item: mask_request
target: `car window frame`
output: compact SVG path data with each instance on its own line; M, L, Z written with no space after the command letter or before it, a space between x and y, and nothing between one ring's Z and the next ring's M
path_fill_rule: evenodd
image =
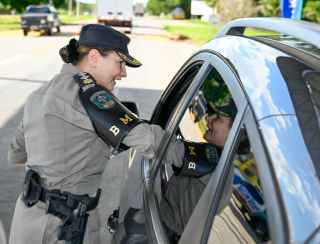
M154 160L142 160L143 169L144 185L144 195L143 193L144 210L146 218L147 228L148 237L151 238L151 243L159 243L164 244L169 243L166 235L160 220L158 203L156 199L156 195L154 192L154 184L156 180L156 177L159 171L162 159L168 147L170 141L175 133L175 126L180 120L182 116L181 110L186 110L180 108L187 108L188 103L190 102L194 94L199 87L199 83L201 83L203 77L205 77L208 72L209 64L206 60L206 56L203 52L198 55L197 54L189 60L197 61L203 60L204 61L200 69L193 79L185 93L182 97L177 103L172 113L169 118L164 135L160 143L159 149L156 156ZM186 70L190 67L187 65L180 70ZM183 76L178 76L180 80Z
M259 172L263 172L263 174L259 174L264 194L268 195L268 197L264 199L266 206L268 218L267 219L271 237L271 240L275 243L288 243L290 238L289 237L289 224L287 220L286 213L283 205L281 196L280 189L277 182L274 170L270 161L269 153L266 147L263 137L259 128L259 122L254 115L252 108L248 106L248 110L245 116L244 121L245 126L251 130L247 129L247 134L255 156L256 162L257 167Z
M157 154L158 156L151 162L143 160L145 180L144 189L144 205L145 209L147 226L152 228L151 229L147 228L147 232L152 239L151 241L157 243L168 243L168 240L161 224L159 216L159 207L155 195L152 191L155 177L158 173L159 167L171 139L175 132L184 113L192 99L203 83L203 82L212 68L216 69L223 79L224 81L229 80L226 83L235 102L238 108L238 113L240 112L244 113L244 110L247 105L247 101L240 85L237 73L226 59L217 53L213 52L214 51L204 49L196 53L190 60L203 60L204 62L201 68L192 82L189 88L183 97L178 103L179 103L170 117L162 140ZM235 133L236 123L233 124L233 133ZM183 68L188 67L188 60ZM233 139L228 139L230 144ZM238 120L241 118L237 115ZM153 168L149 166L153 164Z

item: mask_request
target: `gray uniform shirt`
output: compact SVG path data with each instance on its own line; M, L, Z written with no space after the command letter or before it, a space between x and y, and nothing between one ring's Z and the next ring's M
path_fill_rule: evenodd
M72 64L64 64L61 72L50 81L31 94L25 105L23 119L9 148L8 159L11 163L25 163L26 168L31 168L37 171L43 179L43 184L50 189L59 189L78 194L94 194L100 185L101 177L107 161L110 156L111 148L100 139L95 132L90 119L84 109L78 95L79 87L72 76L80 71ZM57 236L56 232L60 222L56 217L45 214L45 207L43 203L38 203L34 208L26 208L18 199L11 229L10 243L26 243L25 239L30 241L27 243L38 244L42 238L48 243L56 243ZM149 158L153 157L158 143L157 136L163 131L157 126L140 124L131 131L123 142ZM88 234L88 243L100 243L97 239L97 232L99 225L96 210L90 214L87 232L96 234Z
M78 92L79 88L77 83L73 79L73 75L79 72L74 65L65 64L62 69L61 73L55 76L53 80L36 91L29 97L25 105L23 120L17 131L16 138L10 146L9 155L9 161L19 163L26 161L26 167L35 169L43 177L45 185L49 188L57 188L70 191L74 193L94 193L99 185L100 179L96 175L101 175L104 169L106 160L109 156L110 150L94 131L92 124L83 107L79 99Z

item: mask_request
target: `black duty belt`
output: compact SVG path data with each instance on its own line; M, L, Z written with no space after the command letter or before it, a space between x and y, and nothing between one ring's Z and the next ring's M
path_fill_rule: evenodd
M28 170L25 177L22 199L26 206L31 207L40 201L48 204L47 214L51 214L61 219L63 222L61 226L59 226L58 236L58 240L65 240L69 244L82 244L89 214L87 212L96 208L98 204L101 192L101 189L98 189L95 197L91 197L87 194L74 194L66 191L54 190L49 190L42 186L39 174L33 170Z

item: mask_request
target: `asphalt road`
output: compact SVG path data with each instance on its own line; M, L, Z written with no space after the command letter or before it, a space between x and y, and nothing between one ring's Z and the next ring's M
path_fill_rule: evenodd
M9 165L7 161L7 151L9 143L22 116L24 103L31 92L35 90L48 81L60 70L62 63L58 55L59 48L66 44L70 38L79 32L80 26L67 26L62 28L62 33L57 36L46 37L33 33L29 36L25 37L19 32L8 35L0 35L0 134L0 216L8 236L16 198L21 190L24 171L24 166ZM167 85L183 63L197 47L191 43L170 41L162 27L162 22L151 19L140 18L135 21L135 26L131 35L132 40L129 46L130 53L142 61L143 65L140 69L127 69L128 77L119 83L115 93L123 100L134 101L138 104L141 116L144 120L149 118L162 91ZM107 164L102 183L103 193L100 205L101 221L105 224L105 219L117 205L119 193L123 176L123 165L117 164L111 160ZM107 239L106 231L102 224L101 234Z

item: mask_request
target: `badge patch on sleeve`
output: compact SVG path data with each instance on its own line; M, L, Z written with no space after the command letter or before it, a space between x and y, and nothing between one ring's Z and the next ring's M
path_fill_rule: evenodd
M95 92L90 98L90 101L94 104L99 108L102 110L109 109L113 107L115 103L112 96L105 91L102 90L102 91Z

